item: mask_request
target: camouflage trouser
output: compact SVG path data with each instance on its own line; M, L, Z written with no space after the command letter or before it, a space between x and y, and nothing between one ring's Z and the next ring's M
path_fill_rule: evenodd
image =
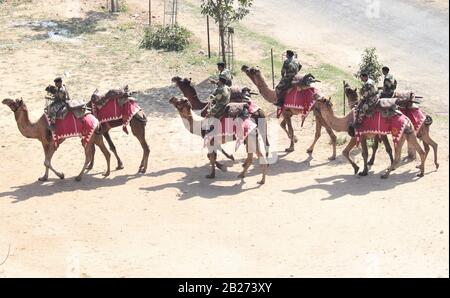
M394 91L382 91L380 95L380 98L392 98L394 95Z
M55 101L49 105L48 110L48 114L51 122L54 123L55 123L57 115L57 113L65 107L65 103L61 101Z
M285 93L291 86L293 79L293 77L284 77L276 87L276 94L279 100L280 99L283 97L284 97Z

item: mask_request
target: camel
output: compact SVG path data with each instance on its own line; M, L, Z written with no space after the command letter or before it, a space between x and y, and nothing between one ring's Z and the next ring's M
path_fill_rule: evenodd
M138 140L141 145L143 150L143 154L139 168L137 173L145 174L147 170L148 166L148 161L150 154L150 149L146 139L145 135L147 120L145 112L141 110L134 116L130 122L130 126L133 134ZM121 127L123 124L123 120L113 120L101 124L101 131L107 142L110 148L117 160L117 165L116 170L120 170L124 168L123 163L118 154L115 146L113 142L109 133L110 130L117 127ZM123 92L123 96L128 96L128 86L127 86L121 90L118 92ZM118 94L113 93L119 90L110 90L106 95L107 96L112 92L111 94L116 95ZM88 169L92 169L94 164L94 158L91 163L88 167ZM92 107L92 99L88 104L88 106ZM97 89L93 96L97 96Z
M409 120L406 128L410 133L404 133L398 143L394 147L395 157L389 168L387 170L380 178L387 179L390 175L390 173L396 169L400 162L402 148L406 140L411 146L415 148L421 159L421 163L418 167L420 171L417 177L423 177L425 169L425 152L421 147L416 136L412 123ZM349 125L353 123L354 117L353 111L343 118L336 117L333 110L333 106L330 99L322 98L316 102L316 108L318 109L324 120L333 130L340 132L348 132ZM361 139L362 153L364 161L364 169L360 176L368 176L368 156L367 139L376 137L376 134L364 134ZM355 170L355 174L359 172L359 168L351 158L349 153L357 144L357 138L353 137L345 149L343 154L352 165Z
M424 123L420 129L416 133L418 139L422 141L424 146L426 158L427 158L430 151L430 145L433 149L434 153L434 163L437 170L440 166L438 162L438 144L431 138L430 133L430 128L432 121L429 123ZM359 99L359 96L356 88L352 89L347 83L345 86L345 92L350 102L358 103ZM373 154L369 162L369 165L373 165L375 160L375 156L378 148L378 141L374 141ZM410 159L415 159L415 151L413 147L411 147L408 153Z
M276 92L268 86L264 77L259 69L255 68L251 68L245 65L241 69L257 87L262 97L267 101L274 104L277 100ZM329 160L336 160L336 154L337 138L333 131L322 118L321 115L314 110L314 114L316 122L315 138L311 146L307 150L307 154L312 154L317 143L321 135L321 130L324 126L330 137L332 142L333 152ZM287 152L293 152L295 149L295 145L298 141L297 137L294 135L294 131L292 123L292 117L299 114L299 110L287 108L283 114L283 119L280 124L282 128L286 133L291 142L290 143L290 147L285 150Z
M205 117L207 112L207 108L210 103L200 101L196 90L192 83L192 80L187 78L183 79L177 76L172 78L172 82L180 89L184 96L188 99L191 104L193 110L201 110L201 116ZM264 131L266 138L265 137L266 147L266 151L268 154L270 145L269 143L267 131L268 128L267 123L267 117L264 111L260 108L255 112L251 116L260 129L260 131ZM234 87L234 93L232 91L231 102L242 102L244 96L248 95L249 96L252 94L250 89L247 87L242 88L238 87ZM233 156L228 154L224 151L221 152L228 158L234 160Z
M51 163L52 158L57 148L57 147L52 139L50 130L48 128L48 123L45 115L42 115L38 121L34 123L30 122L28 111L27 107L22 99L13 100L11 99L4 99L2 103L8 106L14 114L17 124L19 130L24 137L39 140L42 144L44 150L45 158L44 164L45 168L44 176L40 177L38 181L48 181L49 171L50 169L55 175L61 179L65 178L64 174L55 170ZM89 164L93 159L94 155L94 145L97 145L101 150L105 157L107 164L107 169L103 176L106 177L110 175L110 159L111 155L104 144L102 135L98 133L99 127L98 127L89 142L85 147L85 162L80 173L76 178L76 181L81 181L82 177L88 169L87 168ZM60 140L58 144L59 145L65 140Z
M182 119L186 129L192 134L195 134L203 138L202 133L194 130L194 127L203 127L203 122L205 119L198 116L192 112L192 106L187 98L172 97L169 102L171 104L177 109ZM255 148L256 153L259 160L265 160L265 155L261 152L258 135L258 132L256 138L248 137L245 141L247 148L247 158L243 166L243 170L237 178L243 179L245 178L249 168L253 162L253 154L250 150L250 148ZM215 170L216 166L221 170L225 171L227 169L217 161L217 153L214 151L208 154L208 156L211 166L211 173L205 177L208 179L215 179ZM267 162L261 162L262 174L262 179L257 183L261 185L265 184L267 172ZM221 141L221 144L225 144L229 140L224 136ZM212 147L218 144L214 144L214 138L209 145ZM258 128L256 128L257 132Z

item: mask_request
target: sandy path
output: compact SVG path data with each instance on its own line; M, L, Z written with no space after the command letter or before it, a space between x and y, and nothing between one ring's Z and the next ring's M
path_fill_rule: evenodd
M440 161L441 169L435 173L430 158L427 164L427 174L422 180L415 179L415 163L406 164L396 171L388 182L378 177L388 163L382 151L370 177L362 179L353 175L351 168L342 158L330 163L327 159L331 152L327 136L322 137L311 160L305 152L312 139L313 124L309 118L303 130L297 133L300 138L296 153L286 156L280 152L280 162L270 167L267 184L258 188L259 168L254 168L244 183L237 180L241 159L235 163L225 162L230 166L229 173L219 173L215 181L204 179L209 169L200 140L187 138L178 116L165 100L177 91L167 85L173 71L188 73L187 69L174 68L157 53L141 53L134 67L126 71L116 70L101 48L83 46L83 60L78 57L80 47L67 45L67 57L58 57L59 47L50 42L44 41L28 45L11 42L21 49L1 53L0 65L11 72L0 72L1 96L23 96L27 101L32 120L40 115L42 108L42 89L55 74L70 68L72 91L80 96L87 96L96 85L106 89L127 80L134 89L145 92L138 100L149 114L147 137L152 150L148 175L135 176L141 156L140 146L134 138L124 135L118 128L112 135L126 168L103 180L104 162L98 154L95 170L80 183L72 181L82 165L83 155L78 139L69 140L61 146L54 159L54 166L66 173L67 181L53 179L45 184L35 182L43 171L43 157L39 143L20 136L10 111L2 105L0 109L0 134L4 137L0 146L0 159L3 169L0 179L0 263L10 247L10 256L0 268L0 277L31 276L117 277L124 276L176 277L183 276L221 277L232 276L255 277L358 276L449 277L448 126L437 123L433 128L433 134L441 145ZM288 143L275 121L271 125L271 139L274 151L282 152ZM202 70L191 75L200 82L207 74ZM29 32L16 28L11 30L19 36ZM85 65L99 62L97 69ZM244 154L241 148L236 157L242 159ZM103 42L102 35L98 35L98 44ZM102 77L105 73L110 75L107 81ZM111 57L122 57L120 52Z

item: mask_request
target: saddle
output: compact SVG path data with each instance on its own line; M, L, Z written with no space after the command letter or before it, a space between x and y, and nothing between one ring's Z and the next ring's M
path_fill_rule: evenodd
M231 103L226 106L225 111L225 117L231 118L234 119L240 117L244 118L245 119L249 117L249 104L247 103Z
M240 103L247 101L251 96L251 95L255 93L252 93L250 88L245 86L246 87L240 88L242 87L231 87L231 98L233 102Z
M90 113L90 111L87 106L87 103L83 101L79 100L69 100L71 101L67 102L65 106L59 110L56 114L56 119L62 120L66 117L69 112L72 112L77 119L83 118L85 115Z
M128 85L121 89L113 89L109 90L106 94L100 94L98 89L94 91L93 95L91 97L92 102L99 108L101 108L107 104L110 100L117 99L120 106L123 106L128 100L129 102L129 89Z
M381 98L383 99L379 99L377 104L376 105L375 110L377 110L381 112L383 117L391 117L396 115L400 115L403 114L399 111L399 107L397 103L397 99L395 98Z
M310 74L303 75L296 75L293 80L291 85L295 87L299 87L303 89L306 89L311 87L311 84L318 82L320 82L320 81L315 79L315 77L311 74Z
M416 95L411 91L400 91L402 92L397 92L393 95L397 100L397 105L401 107L401 108L410 109L417 109L421 107L419 106L420 102L417 99Z

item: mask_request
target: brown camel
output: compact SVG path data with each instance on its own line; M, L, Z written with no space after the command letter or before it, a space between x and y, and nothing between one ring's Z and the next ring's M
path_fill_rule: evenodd
M438 144L431 138L430 133L430 127L433 121L429 121L422 125L422 126L417 132L417 138L423 142L426 156L427 157L430 151L430 145L433 149L434 153L434 162L437 170L439 169L438 156ZM357 89L352 89L347 83L345 86L345 92L350 102L355 102L355 103L359 101L359 97ZM378 143L376 140L374 143L373 154L370 161L369 160L369 165L373 165L375 160L375 156L378 148ZM415 159L415 152L414 147L410 147L408 151L409 159Z
M382 177L384 179L388 178L390 174L399 164L401 156L401 150L406 140L409 143L415 148L421 159L421 164L419 165L420 173L416 176L420 177L424 177L425 165L425 158L426 158L424 150L422 149L414 132L414 127L410 121L406 128L411 133L404 133L398 143L394 146L395 154L394 161ZM348 132L349 125L354 122L354 113L350 112L346 117L342 118L336 117L333 110L331 100L327 100L326 98L321 98L316 102L316 106L323 118L332 129L339 132ZM367 139L375 137L377 135L366 134L361 137L361 142L364 161L364 169L362 176L367 175L368 171L368 156ZM352 138L342 154L349 160L356 172L360 169L357 166L351 158L349 153L357 144L356 138Z
M24 137L39 140L42 144L45 155L45 160L44 164L45 168L45 173L43 177L39 178L39 181L48 181L49 170L56 174L60 179L64 179L64 174L55 170L51 164L52 158L57 148L52 139L50 130L48 128L48 123L44 114L42 115L38 121L34 123L31 123L29 117L28 110L23 100L4 99L2 103L8 106L13 111L19 130ZM94 152L94 145L97 145L101 150L105 157L107 164L107 169L103 176L107 177L110 173L110 156L111 156L104 143L102 135L96 132L93 135L89 142L85 147L85 162L80 173L76 178L76 181L81 181L83 175L87 169L88 164L93 160ZM62 139L58 145L62 143Z
M183 98L173 97L169 102L177 109L182 119L186 129L192 133L203 137L201 132L195 132L193 127L203 127L203 122L206 119L198 117L196 114L192 114L192 108L191 104L187 98ZM255 152L260 161L265 161L265 155L261 152L259 140L257 133L256 138L248 137L245 141L247 149L247 158L244 164L242 173L237 177L244 180L249 168L253 162L253 152ZM220 169L225 171L225 167L217 162L217 153L214 151L208 155L212 169L210 174L205 178L211 179L215 178L215 170L216 166ZM267 162L261 162L262 172L262 180L257 183L261 184L265 184L267 172ZM224 144L230 141L227 137L223 137L220 144ZM212 147L219 144L214 144L214 138L209 145ZM258 131L258 128L255 129Z
M242 70L257 87L262 97L267 101L274 104L277 100L276 92L268 86L264 77L259 69L250 67L243 65ZM331 139L333 148L333 153L329 160L336 160L336 154L337 138L332 129L328 126L319 113L314 110L314 114L316 122L315 138L313 144L308 148L307 153L312 154L314 150L315 146L321 135L321 130L324 126ZM301 110L291 109L286 109L283 115L283 119L280 125L286 133L291 141L290 147L286 149L286 152L293 152L295 149L295 144L298 140L294 133L292 122L292 117L299 114Z
M143 150L143 154L139 168L137 173L146 173L148 166L148 161L150 154L150 149L145 136L147 120L145 112L141 110L134 116L130 122L130 126L133 134L138 140L141 145ZM115 120L107 122L101 124L101 131L107 142L110 148L117 160L117 166L116 170L120 170L124 168L123 163L118 155L117 150L110 136L109 131L114 128L123 126L123 120ZM123 92L128 89L128 85L122 90L110 90L114 95L116 91ZM91 163L88 167L88 169L92 169L94 164L94 158ZM92 106L91 100L88 104L88 106ZM128 92L125 92L125 95L128 96ZM93 97L97 95L94 93Z
M183 79L180 77L175 77L171 79L177 86L183 94L190 102L193 110L201 110L201 116L205 117L207 112L207 108L210 103L200 101L198 94L195 88L192 83L192 80L187 78ZM267 116L263 110L259 108L258 110L251 115L252 118L258 126L260 132L265 132L266 151L268 154L270 145L269 143L267 130L268 130L267 120ZM238 87L234 87L234 92L232 92L231 102L242 102L244 96L251 96L251 90L247 87L242 88ZM230 155L223 151L223 154L228 158L234 160L234 156Z

